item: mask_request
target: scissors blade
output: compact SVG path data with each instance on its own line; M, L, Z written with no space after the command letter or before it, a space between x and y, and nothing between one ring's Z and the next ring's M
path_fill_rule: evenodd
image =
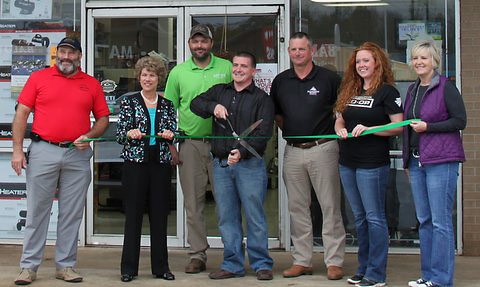
M263 122L263 119L260 119L258 120L251 125L240 134L240 137L244 137L251 133L254 130Z
M236 141L240 144L246 149L253 155L259 159L263 159L262 158L251 145L241 138L247 135L257 127L263 120L264 119L261 119L257 121L250 126L244 131L242 132L240 136L235 132L231 123L228 118L226 120L232 131L232 135L235 137Z
M260 159L262 159L262 157L257 153L255 149L244 140L240 139L238 139L238 142L253 155L257 158Z

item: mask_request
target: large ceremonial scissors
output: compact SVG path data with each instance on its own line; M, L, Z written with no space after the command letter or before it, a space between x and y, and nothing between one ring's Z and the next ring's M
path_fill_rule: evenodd
M262 158L254 148L243 139L247 136L254 130L258 127L263 120L264 119L260 119L255 122L247 128L239 135L234 129L229 119L227 118L226 117L226 122L227 122L234 138L235 138L236 142L236 144L232 147L235 148L237 144L241 145L257 158L262 160ZM226 127L222 124L217 121L216 121L219 125L226 129Z

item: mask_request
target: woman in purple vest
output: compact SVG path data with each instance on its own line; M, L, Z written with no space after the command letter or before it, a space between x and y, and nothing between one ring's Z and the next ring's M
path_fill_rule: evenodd
M418 280L408 282L409 286L414 287L453 286L455 246L454 233L452 221L452 209L454 205L459 165L465 158L460 131L466 127L466 111L461 95L454 85L438 72L440 65L441 54L433 41L426 40L416 42L411 50L411 66L418 76L416 82L409 87L406 96L404 113L405 119L422 119L404 129L403 138L403 154L404 168L408 168L419 228L421 259L421 276Z

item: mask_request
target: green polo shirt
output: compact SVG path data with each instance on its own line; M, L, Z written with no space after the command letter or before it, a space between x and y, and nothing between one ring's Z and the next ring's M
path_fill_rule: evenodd
M193 61L192 58L174 67L169 74L165 91L165 97L173 102L174 106L178 109L178 113L179 121L178 125L179 129L184 131L187 135L198 136L206 136L211 135L212 129L212 118L204 119L192 113L190 109L190 103L195 97L204 92L214 85L222 83L227 83L231 81L232 65L230 61L217 57L211 54L211 60L208 66L203 69L199 68Z

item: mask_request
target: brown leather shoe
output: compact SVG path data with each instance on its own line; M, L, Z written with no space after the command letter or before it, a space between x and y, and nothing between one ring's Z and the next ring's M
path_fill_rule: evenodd
M332 265L327 267L327 278L330 280L338 280L342 279L344 275L343 268L341 267Z
M272 270L259 270L256 274L257 280L272 280L273 278L273 274Z
M199 259L193 258L190 262L185 268L185 273L189 273L192 274L201 272L206 270L206 263Z
M283 271L283 277L287 278L296 277L303 275L312 275L313 273L313 268L311 267L307 267L299 265L295 265L295 264L290 267L290 268Z
M242 274L238 274L234 273L221 269L210 273L209 276L210 279L215 279L213 280L221 279L225 279L237 277L241 277L245 276Z

